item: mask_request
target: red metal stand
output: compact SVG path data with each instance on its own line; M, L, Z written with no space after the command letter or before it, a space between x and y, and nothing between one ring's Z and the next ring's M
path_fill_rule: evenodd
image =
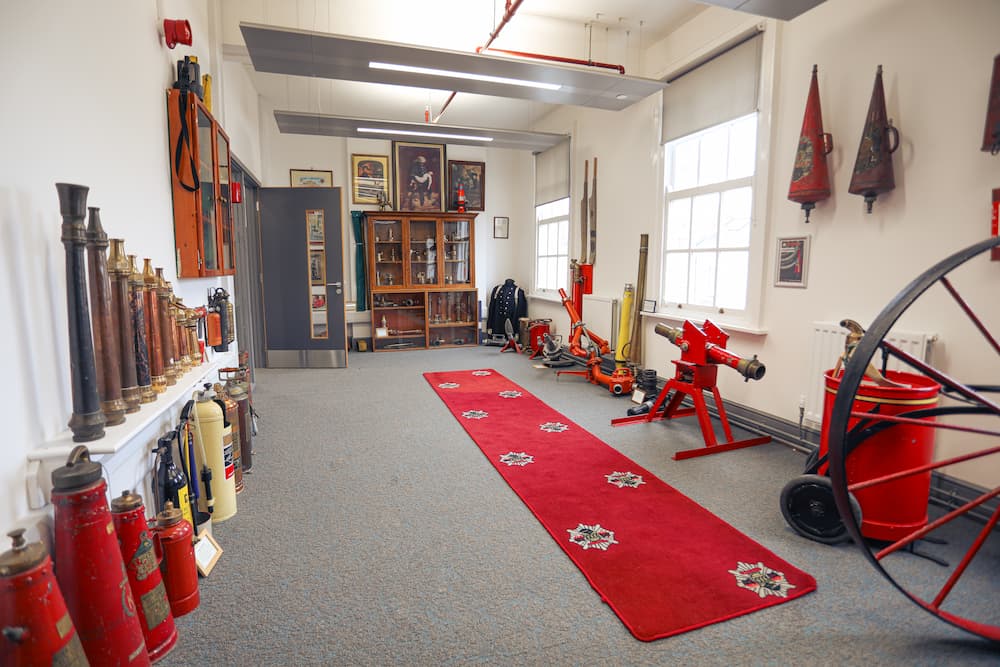
M673 360L677 368L675 377L667 381L648 413L620 418L612 420L612 425L616 426L696 415L705 441L705 448L684 450L674 453L673 460L681 460L764 444L771 441L771 436L764 436L738 441L734 440L722 400L716 385L718 366L697 364L681 360ZM710 390L714 398L727 442L718 443L703 394L704 390ZM694 404L693 408L679 408L685 396L690 396ZM673 389L673 394L661 413L660 409Z
M501 353L506 351L511 350L519 354L521 353L521 349L514 336L509 336L507 341L504 345L500 350Z

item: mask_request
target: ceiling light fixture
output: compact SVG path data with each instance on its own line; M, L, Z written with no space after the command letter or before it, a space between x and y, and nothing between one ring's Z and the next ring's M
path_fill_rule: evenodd
M455 78L526 87L553 91L562 89L562 85L513 78L476 74L468 72L455 71L370 61L368 66L373 69L396 71L417 74Z
M371 133L395 135L402 135L449 139L475 141L488 142L492 142L494 137L430 132L378 128L358 127L356 131L364 133Z

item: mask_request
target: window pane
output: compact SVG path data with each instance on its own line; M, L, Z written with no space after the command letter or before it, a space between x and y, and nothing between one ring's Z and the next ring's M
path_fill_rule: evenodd
M558 245L557 254L562 255L568 255L569 225L569 220L563 220L558 223L558 229L557 233L558 237Z
M717 248L717 239L719 204L719 193L711 193L693 197L691 232L691 248Z
M755 113L739 121L731 126L730 137L729 160L728 179L734 179L747 177L753 175L755 162L757 118Z
M558 224L549 224L545 226L548 236L547 246L548 248L548 254L555 255L558 247Z
M543 266L544 260L541 258L537 258L536 261L536 275L535 273L536 287L539 289L547 289L547 284L545 283L544 276Z
M721 194L720 227L719 247L748 247L750 240L750 229L752 198L752 190L749 186L726 191Z
M691 285L691 304L705 306L714 306L715 292L715 283L716 253L712 252L692 254L690 275Z
M703 135L700 142L700 155L698 185L705 185L723 181L726 177L728 150L727 152L728 130L724 126L711 131Z
M666 250L685 249L690 248L690 220L691 198L684 198L671 201L668 208L666 243Z
M690 139L685 141L680 141L673 149L673 158L671 162L671 176L668 189L672 191L678 191L697 186L698 162L698 139Z
M556 265L556 276L553 289L561 288L565 289L568 283L568 259L565 255L557 259Z
M749 251L734 251L732 252L720 252L718 262L718 280L716 305L722 308L741 309L746 308L746 301Z
M548 237L545 225L539 225L537 232L538 239L537 244L537 254L540 256L549 254L547 243Z
M687 303L688 254L684 253L667 253L665 260L663 292L663 299L668 302Z

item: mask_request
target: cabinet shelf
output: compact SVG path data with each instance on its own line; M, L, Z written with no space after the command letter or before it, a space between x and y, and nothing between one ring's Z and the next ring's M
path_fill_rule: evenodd
M383 318L389 330L420 330L420 334L374 337L372 346L375 351L394 351L435 347L458 347L478 344L478 323L474 317L479 312L478 295L474 280L474 232L476 213L369 212L365 214L368 262L373 267L368 286L372 311L373 331L382 327ZM378 254L387 255L398 247L402 256L399 260L377 260ZM413 306L392 305L378 306L379 299L399 305L405 300L421 304ZM395 341L413 343L405 346L392 346ZM391 241L384 240L389 231L394 235ZM448 259L449 254L463 257Z
M178 278L231 275L235 274L235 252L229 188L231 157L228 136L197 95L170 88L166 93L171 178L177 271ZM175 164L174 155L181 156Z

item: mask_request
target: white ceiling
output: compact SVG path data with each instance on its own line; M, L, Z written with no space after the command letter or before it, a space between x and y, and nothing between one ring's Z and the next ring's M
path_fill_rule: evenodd
M437 0L420 4L409 0L299 0L293 3L281 0L223 0L223 31L226 58L244 63L259 94L276 110L354 116L396 121L423 122L426 106L436 116L452 91L436 90L255 72L249 61L238 25L243 21L470 52L487 42L505 10L505 0ZM704 5L690 0L525 0L494 42L492 47L624 65L628 74L641 76L640 52L704 9ZM514 129L527 129L552 106L541 102L458 93L439 121L452 125ZM456 31L455 25L464 25L468 28Z

